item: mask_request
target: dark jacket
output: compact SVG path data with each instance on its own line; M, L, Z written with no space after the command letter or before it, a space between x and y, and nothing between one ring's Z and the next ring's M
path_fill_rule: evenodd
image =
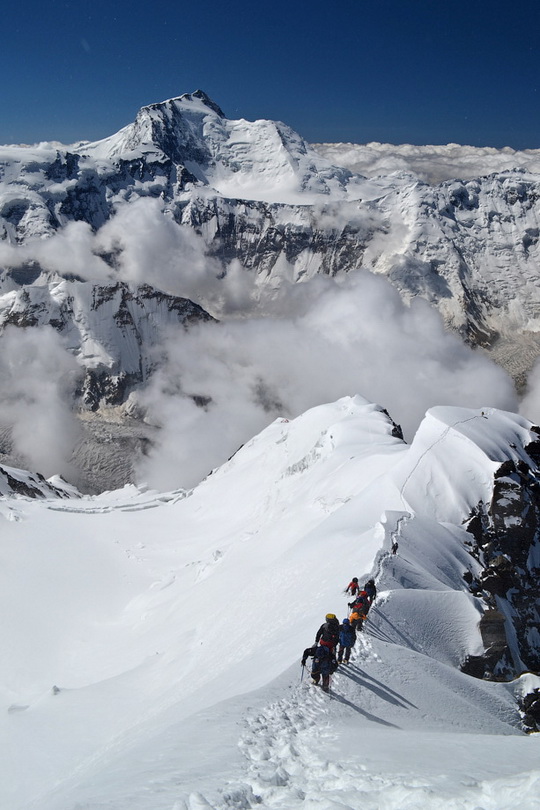
M302 666L305 666L308 657L314 657L316 653L317 647L315 644L314 646L305 649L303 654L302 661Z
M377 590L375 584L370 581L364 585L364 589L371 604L371 602L376 598Z
M339 620L336 618L325 621L318 630L316 636L316 643L322 641L336 646L339 640Z
M319 645L316 650L313 662L312 670L312 674L330 675L337 669L337 663L334 654L328 647Z

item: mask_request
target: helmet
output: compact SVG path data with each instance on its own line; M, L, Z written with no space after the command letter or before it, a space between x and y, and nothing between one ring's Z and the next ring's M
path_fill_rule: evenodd
M325 618L328 620L336 619L336 618L335 614L331 613L327 613Z
M352 582L357 583L358 583L358 579L357 577L353 577L352 580Z

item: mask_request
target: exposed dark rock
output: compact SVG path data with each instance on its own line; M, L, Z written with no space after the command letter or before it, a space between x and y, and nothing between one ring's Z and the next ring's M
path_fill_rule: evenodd
M522 713L522 721L524 730L528 733L540 732L540 689L537 688L524 696L520 702L520 709Z
M508 646L505 628L505 617L498 610L488 609L480 620L479 627L485 651L482 655L468 657L461 668L465 673L479 678L488 678L492 680L507 680L513 677L513 669Z
M472 537L470 549L483 568L478 580L468 571L463 576L473 594L482 596L487 609L479 626L486 649L484 655L468 659L463 666L464 671L482 677L497 679L510 679L525 671L540 672L540 569L538 563L540 559L540 471L538 467L540 456L538 440L527 445L528 460L509 460L500 465L495 474L492 500L490 504L479 503L466 526ZM512 651L509 645L510 634L513 640Z
M63 498L67 497L66 492L48 482L41 474L36 472L16 471L11 472L4 466L0 464L0 478L13 494L34 499L54 496ZM69 497L75 497L75 493L71 492Z

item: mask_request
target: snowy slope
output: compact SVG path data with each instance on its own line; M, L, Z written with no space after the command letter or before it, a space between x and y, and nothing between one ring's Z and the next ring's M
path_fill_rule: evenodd
M393 423L381 409L356 396L316 408L290 422L279 418L192 491L163 494L126 489L76 501L3 499L2 508L16 508L16 520L2 520L1 610L11 618L1 629L0 700L5 715L0 806L15 810L128 810L199 810L205 808L386 807L535 807L538 785L538 739L522 737L515 695L540 685L540 679L528 674L511 684L480 681L458 671L464 658L483 649L478 624L485 603L468 591L462 573L480 570L464 543L469 536L461 525L480 498L490 500L494 469L512 458L531 464L524 447L534 438L526 421L504 412L438 408L429 413L410 448L393 435ZM349 669L335 677L331 697L300 681L299 659L328 610L345 616L343 589L352 574L366 577L375 574L380 592Z

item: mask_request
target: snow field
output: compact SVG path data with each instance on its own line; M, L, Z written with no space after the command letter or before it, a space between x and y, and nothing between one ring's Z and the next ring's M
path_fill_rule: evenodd
M483 492L494 458L518 453L528 431L516 416L493 414L496 430L478 413L451 409L429 416L429 437L420 431L419 446L408 446L391 436L391 423L379 409L358 397L311 410L293 422L277 420L190 493L140 493L134 488L70 502L9 499L2 503L18 509L19 521L3 521L0 549L0 600L8 621L1 626L0 705L8 721L0 730L5 757L0 788L0 806L14 810L224 810L228 808L326 808L503 807L511 788L523 807L529 807L538 785L538 740L521 735L514 696L522 685L479 682L458 671L463 656L479 651L479 604L466 590L461 574L475 564L464 549L461 525L442 519L475 495L461 469L474 472ZM372 571L380 591L348 667L341 666L328 695L300 678L300 658L328 611L346 616L345 586L353 574L367 579ZM455 475L433 474L446 463L445 446ZM463 424L482 428L463 439ZM399 553L389 553L395 539Z

